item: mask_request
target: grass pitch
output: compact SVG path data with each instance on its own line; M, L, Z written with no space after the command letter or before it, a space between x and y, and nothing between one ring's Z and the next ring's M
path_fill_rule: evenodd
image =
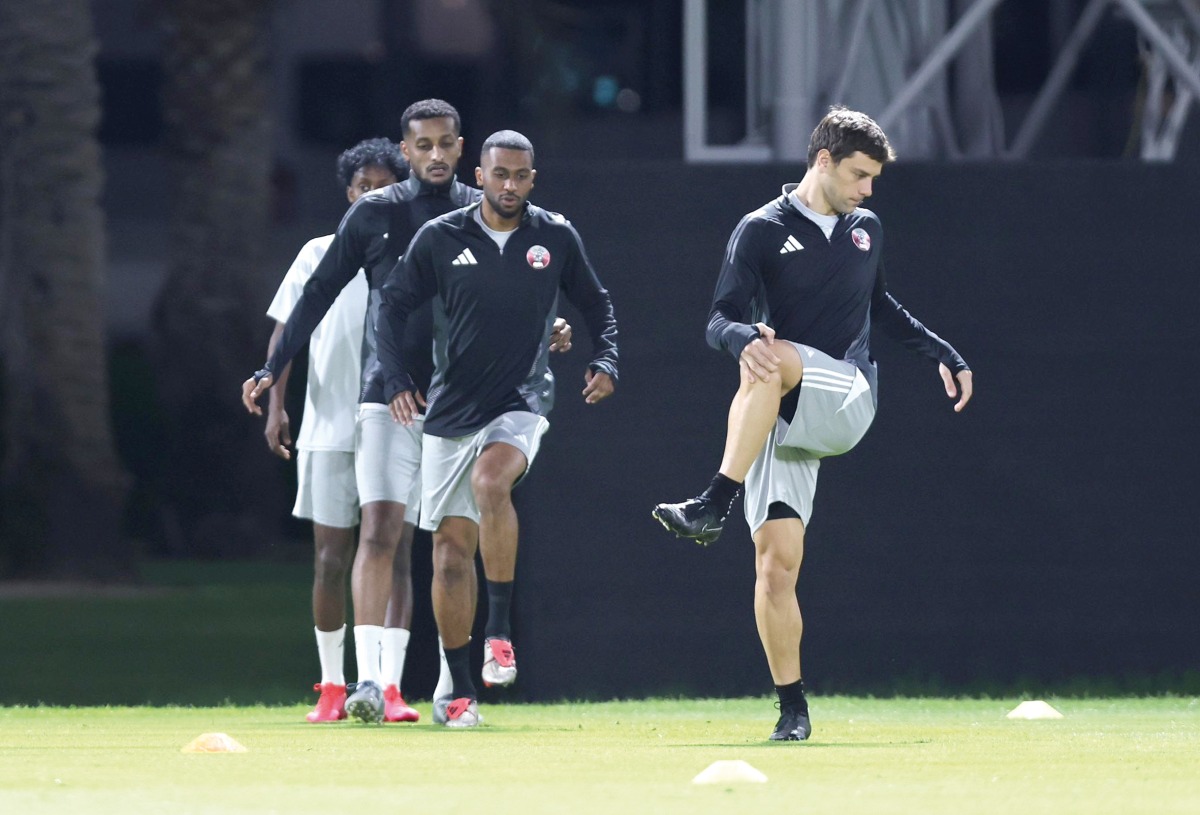
M0 707L0 813L72 813L307 813L374 812L425 813L777 813L1115 813L1195 813L1200 811L1200 700L1192 698L1050 700L1066 717L1055 721L1010 721L1004 716L1019 700L876 699L819 696L813 700L815 735L808 743L768 744L775 713L768 699L664 700L552 705L484 705L485 725L473 731L451 731L428 724L429 704L418 705L424 720L417 725L306 724L303 707L128 708ZM768 776L767 783L693 784L692 779L712 761L741 758ZM246 753L184 754L180 748L205 732L225 732L247 747Z

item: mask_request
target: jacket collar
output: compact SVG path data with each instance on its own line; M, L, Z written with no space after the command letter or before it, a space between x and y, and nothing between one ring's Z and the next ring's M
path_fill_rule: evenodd
M466 208L467 221L479 228L479 222L475 216L480 211L482 204L482 198L468 205ZM532 213L533 207L528 200L524 205L520 223L517 228L520 229L530 224L533 220ZM482 219L481 213L478 219Z
M428 197L457 198L461 197L461 192L458 188L464 187L456 177L449 184L441 185L433 185L423 181L410 171L409 177L400 184L411 197Z

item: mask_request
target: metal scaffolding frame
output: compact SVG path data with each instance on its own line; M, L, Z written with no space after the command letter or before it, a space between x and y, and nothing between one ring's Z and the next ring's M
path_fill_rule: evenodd
M1200 97L1200 0L1091 0L1083 10L1010 145L1004 145L1004 129L991 70L991 16L1003 0L953 0L958 19L948 27L946 0L746 0L745 139L734 145L715 145L708 143L707 50L707 0L684 0L684 154L690 162L754 162L803 160L809 132L829 104L842 103L868 111L881 110L876 117L905 157L1026 159L1057 106L1080 59L1106 12L1120 12L1135 25L1146 70L1146 87L1140 115L1141 153L1144 160L1172 160L1192 103Z

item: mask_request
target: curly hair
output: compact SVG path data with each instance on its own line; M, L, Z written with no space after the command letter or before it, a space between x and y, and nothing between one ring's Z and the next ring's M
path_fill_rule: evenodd
M389 169L398 180L406 177L408 173L408 166L398 145L385 138L371 138L363 141L340 154L337 160L337 175L343 186L348 187L357 171L364 167L375 165Z
M860 152L883 165L895 159L895 154L884 132L876 122L864 113L850 110L842 106L833 106L813 131L807 154L808 166L813 167L820 149L828 149L835 164L856 152Z
M452 120L455 134L461 133L461 121L458 111L449 103L440 99L432 98L416 102L407 107L401 117L400 125L402 137L406 137L409 132L410 121L445 117Z

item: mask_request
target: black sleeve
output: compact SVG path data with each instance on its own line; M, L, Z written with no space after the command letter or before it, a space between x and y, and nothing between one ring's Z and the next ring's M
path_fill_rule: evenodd
M374 229L381 235L387 227L377 228L375 214L379 211L379 207L363 207L361 198L345 215L328 250L305 285L303 293L291 313L278 342L265 367L274 377L290 362L309 339L340 293L364 265L367 247Z
M881 258L878 266L871 308L872 323L880 328L890 337L906 347L934 360L943 363L955 373L969 369L967 363L949 343L928 329L914 317L887 291L884 264Z
M603 288L586 254L580 237L572 225L566 223L575 249L569 254L560 285L568 299L580 312L588 328L592 344L593 356L588 368L596 372L604 372L616 382L618 377L617 325L609 292Z
M762 277L752 228L752 219L747 215L736 227L729 240L718 279L705 338L709 345L718 350L726 350L738 359L745 346L760 336L752 321L752 303L762 288Z
M428 227L423 227L416 234L404 255L393 268L381 290L381 298L376 327L377 353L383 379L383 395L388 403L399 393L417 389L402 352L407 323L414 311L437 294L437 279L430 252L434 235Z

